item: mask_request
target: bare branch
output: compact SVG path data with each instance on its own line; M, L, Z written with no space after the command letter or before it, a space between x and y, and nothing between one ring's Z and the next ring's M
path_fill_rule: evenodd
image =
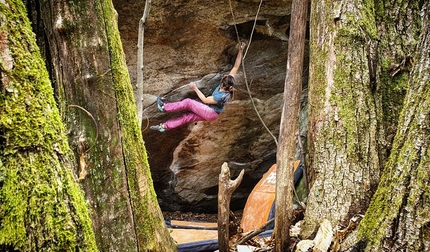
M272 218L264 224L259 228L251 232L239 240L237 243L239 245L243 244L254 237L263 232L274 222L274 218Z

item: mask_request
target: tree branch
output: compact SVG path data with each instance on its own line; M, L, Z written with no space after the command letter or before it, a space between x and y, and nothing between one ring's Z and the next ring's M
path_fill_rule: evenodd
M147 17L148 17L151 4L151 0L146 0L144 12L142 17L139 22L138 43L137 48L138 46L137 59L137 70L136 75L137 75L135 95L135 100L137 111L138 118L139 122L139 127L141 127L143 119L143 59L144 37L144 30L146 22Z
M267 229L269 225L270 226L274 221L274 218L272 218L264 224L259 228L251 232L239 240L237 243L239 245L243 244L257 235L261 233Z

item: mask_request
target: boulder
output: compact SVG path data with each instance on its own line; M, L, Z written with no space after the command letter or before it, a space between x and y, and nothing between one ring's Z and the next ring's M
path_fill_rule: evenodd
M286 71L288 36L291 2L282 0L264 1L254 27L254 20L260 1L230 0L235 14L233 20L228 1L198 1L178 0L176 1L153 1L145 27L144 66L144 119L142 125L142 133L148 154L152 176L160 205L164 211L193 211L216 212L217 208L218 178L222 163L227 162L231 170L231 178L237 176L241 170L245 169L244 179L232 198L231 208L235 210L244 206L248 194L263 175L276 161L276 145L274 139L278 136ZM242 68L238 71L236 90L233 97L215 122L195 122L164 133L151 131L148 126L158 124L179 113L159 113L155 101L157 96L161 96L165 102L178 101L187 97L198 99L187 83L197 81L200 88L208 96L218 84L222 76L228 73L233 66L237 51L237 35L248 44ZM114 0L114 5L118 13L119 27L132 82L136 83L136 68L138 24L144 9L144 1L124 1ZM256 108L270 133L265 127L255 111Z

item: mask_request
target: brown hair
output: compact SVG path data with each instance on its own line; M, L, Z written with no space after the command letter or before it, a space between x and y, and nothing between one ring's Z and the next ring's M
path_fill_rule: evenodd
M235 83L235 78L231 75L224 75L221 81L221 87L225 90L229 91L230 94L233 95L234 87L233 87Z

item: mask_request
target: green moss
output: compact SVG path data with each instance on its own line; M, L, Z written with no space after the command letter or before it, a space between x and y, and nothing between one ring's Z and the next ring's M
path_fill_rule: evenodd
M405 97L407 86L408 88L409 73L404 72L396 76L391 76L387 71L381 75L381 84L382 104L384 120L386 127L393 125L397 125L397 122L403 105L404 95Z
M399 205L399 199L395 199L395 193L394 196L389 188L390 184L389 179L392 178L393 174L387 173L381 179L381 181L377 191L373 197L372 202L366 212L365 218L361 221L360 226L360 230L359 239L365 238L369 243L375 244L379 243L380 237L384 237L385 230L389 223L384 221L387 216L391 215L390 212L394 212L398 211L401 201Z
M359 239L366 239L369 243L369 247L374 248L378 248L382 240L386 237L388 229L396 228L396 222L398 221L400 209L405 207L405 204L410 204L411 197L413 199L411 187L408 183L410 176L414 177L413 167L418 163L420 158L414 150L415 142L409 137L405 140L396 141L393 148L393 152L385 168L381 181L369 207L366 212L365 217L360 223L359 234ZM409 125L411 131L414 132L417 127L416 121ZM418 169L418 178L421 171ZM421 181L418 179L415 181ZM411 203L413 205L416 203Z
M390 157L385 167L381 181L363 220L360 222L359 237L368 241L368 249L378 249L382 247L382 242L390 237L387 231L391 231L395 239L406 241L404 249L414 251L422 250L421 244L427 239L421 235L428 231L429 215L429 207L426 203L429 194L428 155L429 149L427 144L422 144L428 137L428 122L422 121L423 115L428 115L430 103L428 99L429 91L428 84L423 84L422 75L413 75L409 89L408 98L399 117L400 119L397 135L403 134L395 139ZM413 223L413 227L404 226L398 223ZM396 236L397 232L405 232L404 236L400 238ZM409 213L403 216L404 211Z
M9 1L0 4L0 12L7 17L5 22L0 27L3 34L7 34L7 39L10 55L13 60L13 69L7 69L3 61L0 65L6 92L0 93L0 144L3 151L0 155L0 164L1 183L0 200L1 204L0 213L1 224L0 229L0 245L12 247L16 250L25 251L54 250L69 250L96 251L95 241L88 209L80 189L73 179L71 171L70 152L58 111L56 107L47 71L43 63L21 1Z
M403 98L406 92L410 69L412 64L409 59L413 56L418 41L421 28L421 18L410 19L410 17L415 15L418 17L420 12L419 1L408 1L396 2L394 7L390 1L380 0L376 4L377 16L376 17L380 27L383 32L380 36L379 41L379 55L383 56L379 62L381 71L379 86L382 99L383 117L382 123L386 128L390 126L397 125L398 118L403 104ZM384 9L389 5L390 9Z

